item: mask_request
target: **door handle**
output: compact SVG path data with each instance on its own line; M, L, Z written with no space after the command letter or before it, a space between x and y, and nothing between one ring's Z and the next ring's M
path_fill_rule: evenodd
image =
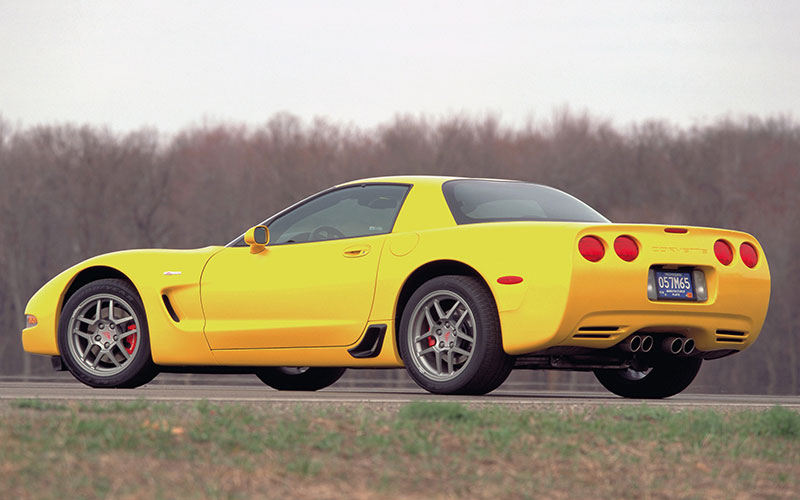
M354 245L356 246L351 246L345 249L343 253L345 257L352 258L358 257L362 257L368 254L371 249L370 245Z

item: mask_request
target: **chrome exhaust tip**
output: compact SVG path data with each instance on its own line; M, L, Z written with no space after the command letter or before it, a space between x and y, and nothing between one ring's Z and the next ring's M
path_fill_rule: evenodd
M653 347L654 343L653 337L649 335L645 335L641 339L640 351L644 353L650 352Z
M695 342L692 338L687 338L684 342L682 349L682 353L685 355L689 355L693 353L695 349Z
M641 347L642 343L641 337L637 335L633 335L624 341L620 344L620 348L624 351L634 353L639 351Z
M674 355L680 354L684 348L684 339L681 337L667 337L662 341L661 346L664 351Z

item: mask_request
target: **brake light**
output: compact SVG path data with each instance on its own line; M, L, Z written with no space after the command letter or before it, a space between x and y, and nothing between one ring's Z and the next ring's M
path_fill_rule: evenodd
M684 228L672 227L668 227L663 230L668 233L679 234L683 234L688 233L688 229Z
M631 262L637 258L639 253L639 249L637 244L633 238L629 236L624 235L616 238L614 244L614 249L617 255L623 260L627 262Z
M753 245L749 243L745 242L740 245L740 256L743 262L746 266L750 268L754 268L758 262L758 255L757 251Z
M584 236L579 242L578 248L581 255L586 259L592 262L596 262L602 259L605 253L605 249L600 239L594 236Z
M733 260L733 249L727 241L723 240L717 240L714 245L714 252L719 262L726 266L730 264Z

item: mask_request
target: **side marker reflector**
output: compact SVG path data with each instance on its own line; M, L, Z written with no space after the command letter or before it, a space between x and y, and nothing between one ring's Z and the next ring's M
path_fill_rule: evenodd
M521 283L523 280L523 278L518 276L504 276L497 279L497 283L501 284L509 285Z

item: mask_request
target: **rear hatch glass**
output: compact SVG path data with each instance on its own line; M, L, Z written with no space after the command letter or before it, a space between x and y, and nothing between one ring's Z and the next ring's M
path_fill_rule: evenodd
M475 180L454 180L443 183L443 193L455 220L459 224L511 221L553 221L599 223L609 223L608 219L575 197L551 187L535 184L511 181Z

